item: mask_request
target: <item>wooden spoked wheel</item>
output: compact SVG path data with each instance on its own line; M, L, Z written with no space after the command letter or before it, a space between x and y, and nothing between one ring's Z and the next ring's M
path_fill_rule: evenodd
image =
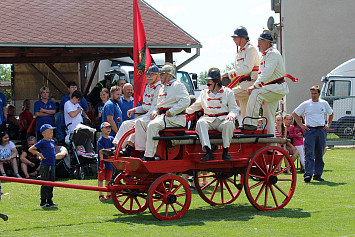
M147 204L146 195L141 193L136 190L130 190L126 189L128 190L123 190L117 191L112 193L112 197L114 204L118 210L120 210L122 213L131 214L142 212L147 209L148 205ZM124 180L124 174L122 173L115 178L115 182L123 185L127 184Z
M157 219L162 220L175 220L180 218L185 215L190 205L191 201L191 192L188 183L183 179L179 176L171 174L167 174L160 177L153 182L148 191L148 206L151 212Z
M235 182L237 186L234 183L234 175L227 173L217 172L215 173L211 172L207 173L199 172L195 172L194 179L195 187L202 199L211 205L222 205L232 203L240 194L242 189L242 185L243 175L237 175Z
M290 200L294 194L296 183L296 171L295 166L287 152L279 147L273 146L269 146L260 149L252 155L245 170L244 181L244 187L247 197L252 205L256 208L263 211L276 210L284 207ZM288 166L278 171L279 168L285 159L288 161ZM284 174L289 171L293 174Z

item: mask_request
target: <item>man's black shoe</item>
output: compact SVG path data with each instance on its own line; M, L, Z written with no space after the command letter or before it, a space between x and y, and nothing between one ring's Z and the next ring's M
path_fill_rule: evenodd
M228 148L223 148L223 150L222 159L226 161L230 161L231 159L231 157L228 152Z
M212 151L208 152L199 160L202 161L207 161L214 160L214 156L212 152L210 152Z
M242 127L243 130L257 130L257 126L254 125L244 124Z
M146 157L144 156L142 160L143 161L155 161L155 158L153 157Z
M311 176L305 176L304 179L305 184L306 183L310 183L310 182L312 178Z
M123 148L120 152L120 157L128 157L130 156L132 151L134 148L134 147L128 144L127 144L125 148Z
M313 179L314 180L320 181L324 181L324 179L318 176L314 176Z

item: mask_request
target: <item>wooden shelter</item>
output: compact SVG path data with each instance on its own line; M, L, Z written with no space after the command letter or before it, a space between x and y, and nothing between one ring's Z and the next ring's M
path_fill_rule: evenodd
M52 90L58 91L58 97L67 92L65 85L67 81L74 80L78 82L82 91L87 93L97 69L100 60L123 57L132 57L133 51L133 28L132 24L133 10L133 0L121 0L51 1L34 0L30 1L21 0L17 1L9 0L1 0L0 5L2 11L0 29L0 64L14 64L14 84L16 101L31 96L26 92L39 89L38 84L45 80ZM190 61L199 55L199 50L202 46L199 42L144 1L138 1L139 6L145 28L147 41L152 54L164 53L166 61L173 62L173 54L181 51L190 52L195 47L196 53L191 57ZM88 71L86 65L90 62L95 62L92 70Z

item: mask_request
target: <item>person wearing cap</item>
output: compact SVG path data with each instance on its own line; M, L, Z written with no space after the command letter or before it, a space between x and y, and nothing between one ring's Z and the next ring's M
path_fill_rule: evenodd
M231 160L228 150L232 139L235 125L234 121L237 116L237 106L232 89L222 86L222 83L220 75L220 71L217 67L209 69L206 81L208 87L202 90L201 93L196 102L186 109L187 114L191 114L196 111L203 109L204 115L197 121L196 130L201 142L202 148L206 153L201 159L201 161L205 161L214 160L214 156L211 150L211 146L208 133L208 130L217 130L222 132L223 150L222 159L227 161Z
M151 121L150 116L155 107L157 100L159 91L162 86L159 73L159 68L155 65L151 65L153 66L149 67L146 73L147 78L147 82L144 93L142 105L140 105L127 111L127 116L131 118L135 113L143 115L131 120L127 120L122 123L117 134L113 142L116 146L117 145L121 137L129 130L133 128L137 120L139 119L143 122L149 123ZM136 137L134 133L128 137L127 142L123 143L123 147L124 147L120 153L120 156L129 156L134 149L135 144L142 144L146 142L145 136L143 137L140 136ZM138 142L136 143L136 139Z
M118 104L119 100L122 95L122 88L118 86L112 86L110 90L111 97L110 98L105 104L103 108L102 115L102 122L109 122L112 127L111 131L110 136L115 136L122 121L121 120L122 116L122 112Z
M107 186L112 177L114 167L113 166L110 162L104 162L104 166L102 170L100 167L101 161L102 160L108 159L108 156L103 153L102 150L105 149L109 149L115 146L112 144L114 137L110 136L111 128L111 124L107 122L103 122L100 127L101 128L102 136L98 139L97 144L97 150L99 155L98 160L97 166L98 176L98 185L99 187L103 187L103 182L105 179L105 185ZM106 197L104 196L102 191L100 191L99 194L99 200L105 200L111 198L111 193L107 193Z
M258 118L261 105L263 106L263 114L267 119L267 123L266 128L269 134L275 134L275 118L276 112L279 102L285 95L289 93L289 88L284 78L285 74L285 68L282 56L278 50L273 47L274 39L273 33L265 29L258 39L258 47L260 52L262 53L257 80L255 81L253 85L248 88L248 93L250 94L246 111L246 116L249 117ZM249 130L255 130L257 127L257 119L252 119L246 118L245 120L244 129Z
M28 149L28 151L35 155L39 156L41 161L40 172L42 180L51 181L55 181L55 163L56 159L55 146L53 138L53 131L56 127L53 127L49 124L45 124L40 127L40 131L44 139L42 139ZM53 186L41 186L41 200L40 207L52 207L57 205L52 201L53 195Z
M186 118L183 113L190 104L190 97L185 85L176 80L176 69L174 65L170 63L165 63L165 64L160 71L160 78L163 85L160 89L158 94L157 103L150 116L151 120L149 123L140 119L136 121L135 128L136 137L138 138L146 137L146 143L143 144L144 139L139 140L139 144L137 144L138 140L136 138L136 149L140 150L145 152L143 159L145 161L153 161L156 151L158 143L158 140L153 140L153 137L159 136L159 131L164 129L166 127L182 127L186 126Z
M246 28L240 25L234 32L232 36L233 40L237 47L237 51L235 59L234 68L226 73L222 74L222 78L227 77L232 81L238 78L241 78L238 85L232 89L234 93L235 98L239 103L240 108L242 117L244 118L246 113L246 109L248 101L249 95L247 91L248 88L253 85L258 75L259 66L260 62L259 55L256 47L251 44L249 40L248 33Z

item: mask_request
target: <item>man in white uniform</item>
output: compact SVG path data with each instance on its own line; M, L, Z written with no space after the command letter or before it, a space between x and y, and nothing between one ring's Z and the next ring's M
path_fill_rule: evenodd
M250 43L247 30L244 26L239 26L234 32L232 36L233 40L237 46L237 52L236 54L234 68L228 72L223 74L222 77L229 77L232 82L237 78L241 77L239 84L232 89L234 93L236 99L239 103L240 108L242 117L244 118L246 114L246 109L248 101L249 95L247 91L248 88L253 85L258 75L259 66L260 62L259 55L257 51L257 48Z
M136 148L140 147L141 151L145 149L145 154L143 158L144 161L153 161L156 151L158 143L158 140L153 140L153 137L159 136L159 131L165 128L165 123L167 127L182 127L186 126L186 118L184 114L180 114L190 105L190 98L186 87L180 82L176 80L176 67L170 63L166 63L160 71L161 75L160 74L161 81L163 85L160 89L157 101L157 105L151 115L152 121L148 123L139 119L136 122L135 132L137 137L141 138L146 137L146 144L136 144Z
M208 133L208 130L217 130L222 132L223 146L223 150L222 159L227 161L231 160L228 150L232 139L235 125L234 121L237 116L237 105L232 90L222 86L222 83L219 69L215 68L211 68L208 72L208 76L206 78L208 87L201 91L201 93L196 102L186 109L188 115L203 108L204 114L197 122L196 131L201 141L202 149L207 153L199 160L204 161L214 160L214 156L211 150L211 146Z
M246 111L246 116L249 117L258 118L260 106L263 105L263 114L267 119L267 124L266 128L269 134L274 134L275 130L275 116L279 101L281 99L289 92L288 86L284 78L285 74L285 69L282 57L278 50L273 47L274 40L272 32L266 30L258 37L258 46L259 50L262 54L261 61L259 68L258 77L252 86L248 88L248 92L250 95ZM249 130L253 130L257 129L257 123L258 119L250 119L245 119L244 129Z
M310 87L311 99L304 102L297 107L292 114L295 120L300 127L305 130L304 137L305 159L305 167L304 182L309 183L313 177L314 180L323 181L325 180L321 177L324 168L323 155L326 143L326 138L327 132L326 132L329 128L333 118L333 111L326 100L319 99L320 93L319 85ZM305 115L305 124L302 123L301 116ZM328 114L328 118L327 125L325 122L325 114Z
M151 65L153 66L149 67L146 73L147 77L147 82L144 93L142 105L131 109L126 112L129 118L135 113L140 114L145 114L133 120L127 120L122 123L114 139L113 144L117 145L121 137L129 130L133 128L135 124L138 119L148 122L152 120L150 119L151 114L155 108L157 101L159 91L162 86L159 73L159 68L155 65ZM133 150L137 140L142 140L142 138L134 136L136 134L132 134L127 140L127 145L123 144L123 148L124 147L120 153L120 156L129 156ZM143 139L144 144L147 139ZM138 141L138 144L143 143Z

